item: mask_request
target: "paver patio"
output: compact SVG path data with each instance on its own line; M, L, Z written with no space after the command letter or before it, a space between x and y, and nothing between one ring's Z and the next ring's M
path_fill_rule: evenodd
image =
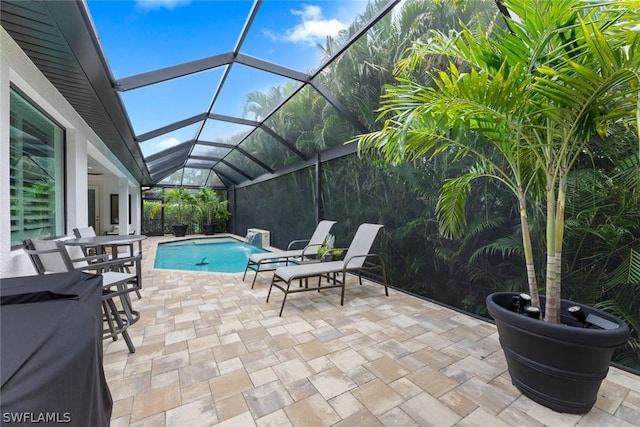
M616 368L611 368L593 410L584 416L555 413L522 396L511 383L494 325L392 289L386 298L382 286L367 281L360 287L355 276L348 279L344 306L339 306L339 289L291 295L281 317L277 317L283 294L275 289L269 303L265 303L271 274L261 273L253 290L250 281L242 282L242 274L224 274L153 269L157 243L174 237L151 237L143 243L143 298L133 302L141 312L141 320L129 329L138 351L130 355L123 340L105 342L105 371L114 402L111 426L239 426L456 426L640 426L640 377Z

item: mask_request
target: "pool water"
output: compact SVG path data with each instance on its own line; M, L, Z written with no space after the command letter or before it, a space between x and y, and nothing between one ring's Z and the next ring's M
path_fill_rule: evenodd
M266 252L265 250L232 238L213 238L211 239L195 239L158 244L154 267L161 269L170 269L196 271L203 271L233 273L244 272L249 258L252 254Z

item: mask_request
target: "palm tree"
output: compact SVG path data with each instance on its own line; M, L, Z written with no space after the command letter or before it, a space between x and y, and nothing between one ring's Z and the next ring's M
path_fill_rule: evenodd
M473 181L484 176L496 179L516 196L519 204L523 245L530 292L534 303L538 304L538 291L529 226L529 209L532 202L542 202L546 208L546 321L559 322L561 262L568 174L576 163L591 154L593 136L606 136L615 126L638 127L637 114L640 59L640 39L635 29L640 23L640 14L630 1L603 1L594 3L580 0L503 0L503 4L513 17L505 17L509 30L493 27L490 32L466 28L454 35L440 33L427 44L416 44L407 57L398 63L397 86L386 86L379 118L383 123L382 130L359 137L360 149L378 151L390 162L448 153L476 159L475 165L466 173L446 181L442 188L437 211L441 231L448 236L461 236L466 226L464 214L466 195ZM428 87L417 82L415 71L423 69L425 58L441 54L450 60L444 70L426 73L435 85ZM469 71L462 72L457 64L463 64Z
M282 86L273 86L267 92L254 91L247 94L244 104L243 111L244 116L257 121L263 120L295 90L295 83L289 82Z
M204 186L201 187L199 192L194 195L195 199L198 203L197 206L202 215L203 225L213 225L217 208L220 201L218 194L209 187Z
M488 21L495 12L495 6L491 0L479 0L465 3L457 10L452 1L414 0L403 2L383 18L327 68L320 77L323 84L332 90L348 108L352 110L369 129L375 129L375 114L384 85L393 82L393 72L396 64L413 42L427 39L433 30L447 31L460 28L460 22L468 23L473 19L478 19L482 22ZM338 50L381 9L388 0L376 0L369 2L365 11L349 27L336 37L328 37L326 44L321 46L323 59L328 59ZM433 62L441 62L440 58L432 57Z
M188 190L182 187L168 189L164 194L164 199L166 203L175 206L177 215L176 216L176 224L186 224L189 217L195 206L196 201L194 195Z
M190 221L192 217L192 213L196 210L196 199L192 193L183 187L175 187L163 191L161 195L162 202L153 204L149 213L151 219L155 218L158 213L162 211L168 212L172 218L175 213L175 220L172 226L173 232L176 237L185 235Z

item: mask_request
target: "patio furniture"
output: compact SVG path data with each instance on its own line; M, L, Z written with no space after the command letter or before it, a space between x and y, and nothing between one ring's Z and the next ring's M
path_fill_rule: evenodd
M63 241L43 240L27 240L23 241L24 252L28 254L38 274L42 275L46 274L76 271L94 271L102 277L103 283L102 310L108 328L103 331L103 339L112 338L117 341L118 335L122 335L130 352L134 354L135 348L129 336L127 328L139 320L140 313L132 308L131 300L129 294L138 290L141 282L141 274L134 274L121 271L123 264L130 263L136 264L138 273L140 269L139 264L141 256L132 257L109 261L104 254L89 257L71 258ZM122 309L118 309L115 303L115 298L119 299Z
M310 239L306 240L295 240L289 243L286 251L280 251L254 254L250 256L243 277L244 281L248 270L252 270L255 272L252 284L253 289L257 276L260 271L273 271L273 268L262 268L270 265L272 266L276 264L284 263L288 265L289 261L294 258L304 258L315 255L318 249L324 242L332 227L337 221L325 220L321 220L318 224ZM291 249L296 245L304 244L307 244L301 249Z
M2 425L57 425L109 427L113 403L103 368L103 342L102 337L103 323L99 308L103 301L101 276L74 271L43 276L29 276L0 279L1 306L0 311L0 394L2 398ZM44 414L52 414L53 419L37 420Z
M113 258L134 256L133 242L140 242L146 238L146 236L137 236L132 234L120 236L119 234L108 234L104 236L97 236L94 228L92 226L84 228L74 228L73 231L76 239L88 238L95 242L95 246L81 241L77 244L83 249L85 256L93 255L87 252L87 249L94 249L96 253L106 253L105 247L111 247L111 254ZM138 252L141 253L141 245ZM101 239L93 239L99 237Z
M75 237L91 237L96 236L95 230L92 226L82 228L74 228L73 230ZM90 256L98 254L97 247L85 246L81 247L81 248L85 256Z
M147 237L143 235L107 235L103 236L97 236L77 237L74 239L69 239L62 241L64 245L72 247L77 246L81 248L86 247L96 247L98 254L106 254L107 252L105 248L110 247L111 259L115 261L120 261L119 265L117 264L122 272L131 273L131 268L135 268L135 274L139 279L141 276L141 269L140 260L142 256L142 243ZM140 292L142 284L141 280L138 279L136 293L138 298L142 298ZM129 246L128 253L120 252L117 249L122 246ZM133 245L136 241L138 244L138 252L134 252Z
M144 235L101 235L103 236L80 237L64 240L63 243L68 246L95 246L100 247L102 252L106 253L105 248L110 247L112 255L122 255L118 252L117 247L123 245L131 245L137 242L138 244L138 253L133 253L133 257L142 254L142 241L148 238ZM113 256L114 259L119 257L117 256Z
M104 235L120 235L119 226L120 225L113 225L110 230L105 231ZM127 234L131 235L135 235L136 231L133 225L129 224L127 230Z
M388 297L388 290L384 262L378 254L369 253L379 231L384 225L364 223L360 225L347 251L344 260L323 262L318 261L310 262L303 262L298 265L280 267L275 270L266 301L269 302L271 291L275 287L283 291L284 295L279 315L281 317L288 293L292 293L335 288L341 288L341 306L344 302L344 292L347 272L357 273L360 285L362 285L362 272L368 272L381 280L385 288L385 293ZM318 277L318 288L309 288L308 283L303 287L291 288L291 283L295 280L307 279L313 277ZM327 279L327 283L323 285L322 280L323 276ZM371 259L379 260L379 264L373 263Z

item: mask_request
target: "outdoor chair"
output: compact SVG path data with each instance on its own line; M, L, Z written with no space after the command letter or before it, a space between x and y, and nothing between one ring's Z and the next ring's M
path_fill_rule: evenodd
M257 276L260 271L274 271L267 266L284 263L288 265L289 261L294 258L299 258L303 259L307 257L316 255L319 247L323 244L332 227L337 221L324 220L319 222L315 230L310 239L300 240L294 240L288 244L287 251L280 251L254 254L250 256L243 276L244 281L248 270L252 270L255 272L252 285L253 290ZM306 245L301 249L293 249L293 246Z
M292 293L335 288L341 288L341 305L344 305L344 296L346 277L346 272L357 273L360 285L362 285L362 273L368 273L378 279L384 284L386 297L388 294L388 290L384 263L382 258L377 254L370 253L371 248L382 225L365 223L360 225L346 253L344 260L323 262L318 261L312 262L303 262L297 265L286 266L275 269L266 302L269 302L271 292L274 287L284 291L284 296L279 315L281 317L288 293ZM307 279L318 276L318 288L309 288ZM300 286L292 288L291 283L296 280L300 280ZM327 284L321 284L324 276L327 280ZM304 278L306 286L301 286ZM379 263L371 261L376 259Z
M118 256L113 256L117 254L108 254L108 259L110 260L114 258L124 259L133 257L134 251L132 242L127 244L117 245ZM93 225L85 228L74 228L73 231L76 238L91 237L95 237L96 233ZM95 246L81 246L82 251L86 257L97 255L103 253L103 248ZM135 267L134 262L123 262L120 266L120 271L130 273L132 268ZM140 299L141 295L138 287L135 292L138 298Z
M102 254L86 257L72 258L63 242L50 240L32 240L28 239L23 242L24 251L29 256L38 274L57 273L78 270L100 274L103 280L102 311L103 319L107 324L107 328L103 332L103 338L117 340L118 335L122 335L130 352L135 353L135 347L128 333L127 328L139 320L140 315L139 311L133 310L129 294L138 290L141 278L140 271L135 274L123 272L122 267L123 262L140 264L141 256L108 261L106 255ZM116 297L120 300L121 310L117 307L115 301Z
M84 228L74 228L73 231L76 238L87 237L95 237L96 235L95 230L92 226ZM82 246L82 250L85 256L86 257L96 255L98 254L98 248L94 246Z
M73 231L76 238L89 237L94 237L97 235L93 226L82 228L74 228ZM130 256L134 256L133 244L129 243L126 244L118 245L118 251L119 255L125 257ZM87 256L94 255L100 253L100 248L86 246L88 247L82 247L86 257ZM135 234L135 229L134 232L128 234Z

